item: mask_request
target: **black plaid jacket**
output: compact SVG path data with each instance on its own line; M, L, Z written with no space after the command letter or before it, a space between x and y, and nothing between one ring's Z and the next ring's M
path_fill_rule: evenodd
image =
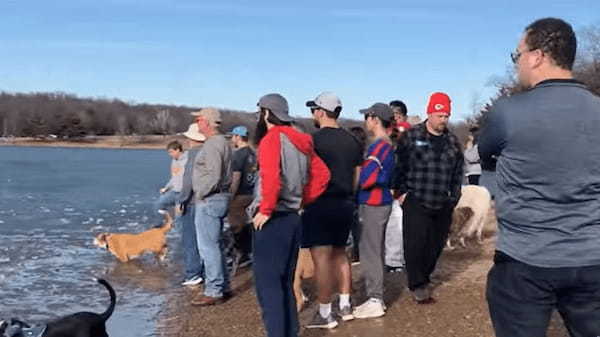
M454 207L460 198L463 175L463 168L464 160L462 149L456 136L447 130L442 134L443 144L440 151L435 151L431 142L431 136L426 128L425 121L408 130L400 139L396 152L396 166L393 181L393 187L399 195L408 192L411 197L419 201L421 205L431 209L440 209L444 207Z

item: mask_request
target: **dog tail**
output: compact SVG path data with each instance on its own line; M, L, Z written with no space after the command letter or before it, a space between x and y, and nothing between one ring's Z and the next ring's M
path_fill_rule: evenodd
M109 319L113 312L116 304L116 294L113 288L112 287L106 280L102 279L96 279L97 282L105 286L110 294L110 298L111 302L109 306L105 312L99 315L104 319L102 320L106 321Z

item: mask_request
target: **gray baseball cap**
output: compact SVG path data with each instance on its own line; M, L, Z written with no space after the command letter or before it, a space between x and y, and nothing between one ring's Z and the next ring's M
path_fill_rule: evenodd
M392 121L393 117L393 112L389 105L382 103L376 103L371 106L371 107L364 109L360 110L361 115L362 114L371 114L380 118L381 120L386 121Z
M292 122L293 118L289 114L289 109L287 100L281 95L276 93L273 93L262 96L257 104L258 107L263 108L269 109L277 118L283 122Z
M334 112L338 107L341 112L342 106L341 100L332 92L323 92L317 96L314 100L308 101L306 102L306 106L312 108L321 108L331 112Z

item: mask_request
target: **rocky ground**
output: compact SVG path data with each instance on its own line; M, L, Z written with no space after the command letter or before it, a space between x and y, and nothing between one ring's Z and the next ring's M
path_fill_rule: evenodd
M385 316L377 319L357 320L342 323L332 331L301 329L300 337L332 336L345 337L398 336L458 336L463 337L494 336L485 299L485 285L487 273L491 266L494 247L494 238L487 238L481 246L473 243L467 248L444 252L433 278L435 289L434 293L437 303L430 305L416 305L408 294L404 273L392 273L386 275L386 302L388 310ZM250 269L246 270L236 277L234 284L235 297L223 305L204 308L191 307L189 301L195 290L180 289L169 301L170 305L162 315L159 332L161 336L176 337L189 336L215 337L220 336L253 337L265 336L255 296ZM317 309L314 298L314 284L308 279L304 285L307 294L312 294L310 305L299 315L302 325L306 324ZM360 303L364 298L364 289L359 265L354 270L354 303ZM555 316L548 332L548 337L568 336L559 318Z

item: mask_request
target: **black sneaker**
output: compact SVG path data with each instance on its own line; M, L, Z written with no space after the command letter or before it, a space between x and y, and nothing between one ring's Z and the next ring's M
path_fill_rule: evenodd
M306 328L317 328L332 329L338 326L338 323L333 316L331 312L327 318L323 318L320 313L321 312L317 311L314 316L310 323L306 325Z

